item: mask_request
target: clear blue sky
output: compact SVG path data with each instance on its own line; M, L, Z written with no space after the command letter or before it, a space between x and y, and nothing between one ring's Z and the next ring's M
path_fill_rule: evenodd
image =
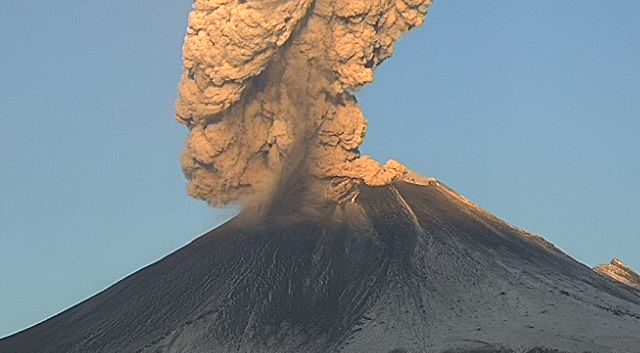
M640 270L640 6L639 1L440 1L434 5L425 26L401 40L396 56L379 69L376 83L358 94L371 125L364 151L381 160L395 157L424 175L435 176L508 222L542 235L585 264L594 265L618 257ZM180 72L180 50L191 0L71 1L0 1L0 269L0 337L32 325L100 291L126 275L170 253L233 214L232 210L214 211L186 196L178 160L187 131L173 120L173 107Z

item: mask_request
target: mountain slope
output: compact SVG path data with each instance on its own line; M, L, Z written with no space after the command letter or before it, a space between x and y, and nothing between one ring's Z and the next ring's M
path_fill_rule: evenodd
M640 293L608 281L543 240L498 220L435 180L424 186L398 182L386 187L364 187L356 198L327 217L304 219L284 216L285 211L274 211L265 221L247 222L240 217L212 231L177 252L123 280L103 292L45 322L0 341L0 353L89 352L248 352L331 352L416 353L477 348L509 348L519 352L541 346L572 352L640 352Z

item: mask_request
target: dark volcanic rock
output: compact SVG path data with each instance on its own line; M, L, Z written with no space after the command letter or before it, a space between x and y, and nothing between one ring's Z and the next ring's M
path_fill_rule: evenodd
M296 352L411 353L457 351L489 351L500 346L504 351L525 352L540 347L569 352L640 352L640 294L608 281L544 241L494 218L435 180L426 186L401 183L379 188L364 188L354 201L337 210L331 217L302 220L273 214L264 221L249 223L238 217L160 261L133 274L98 295L34 327L0 341L1 353L87 352L290 353Z

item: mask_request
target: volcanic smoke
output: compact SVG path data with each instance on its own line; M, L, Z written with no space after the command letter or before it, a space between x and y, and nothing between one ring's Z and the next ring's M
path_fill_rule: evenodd
M182 158L182 167L188 182L188 194L215 207L237 202L244 206L257 200L263 202L286 190L303 190L317 198L339 202L353 198L359 185L382 186L397 180L417 181L418 177L401 164L393 160L382 166L371 158L360 154L359 149L367 130L367 121L353 94L354 90L374 80L374 68L392 55L395 43L402 34L423 23L432 0L196 0L191 14L183 51L184 68L176 110L178 121L188 127L190 132Z
M394 44L402 34L423 22L431 0L195 0L184 47L184 68L176 117L191 130L182 161L190 195L214 205L241 204L244 212L161 260L130 275L104 291L35 326L0 340L1 353L158 353L328 353L552 353L640 353L640 276L618 260L597 268L597 272L567 255L545 240L500 220L435 179L422 179L394 160L382 166L359 152L368 124L352 92L373 80L373 69L392 54Z

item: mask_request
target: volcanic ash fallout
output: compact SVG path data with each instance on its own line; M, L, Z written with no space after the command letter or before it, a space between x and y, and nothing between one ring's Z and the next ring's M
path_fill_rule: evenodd
M397 180L420 179L399 163L391 160L384 167L369 157L360 155L359 148L366 134L367 122L352 92L356 89L374 80L374 68L393 54L394 45L401 35L423 22L431 2L427 0L265 0L259 1L197 0L192 11L183 50L184 68L176 110L178 121L187 126L190 132L182 158L182 168L189 182L188 193L216 207L236 202L242 205L267 202L285 191L302 190L311 199L341 202L354 196L359 185L385 185Z

